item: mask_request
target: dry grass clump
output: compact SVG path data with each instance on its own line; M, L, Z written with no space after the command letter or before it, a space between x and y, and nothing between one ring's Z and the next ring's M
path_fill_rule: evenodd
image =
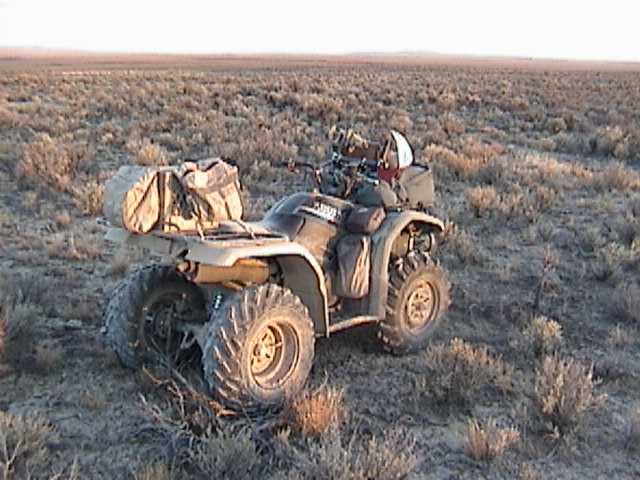
M558 322L543 315L538 315L533 318L523 333L525 340L530 346L536 357L541 358L551 354L557 353L561 346L563 341L562 332L562 327Z
M0 410L0 476L2 480L26 478L31 478L32 471L46 462L48 455L48 444L56 439L56 431L41 414L10 414Z
M640 323L640 287L636 281L632 280L626 280L618 284L615 289L612 298L614 311L619 318L619 319L636 323Z
M65 144L53 139L47 134L39 134L25 149L22 159L18 162L15 172L18 178L28 184L44 185L61 192L69 192L74 178L84 164L90 153L90 147L80 144Z
M561 434L565 434L578 425L584 412L588 409L599 404L605 398L595 394L594 390L597 383L593 378L592 369L586 367L574 359L563 359L556 355L551 355L544 358L536 373L533 395L534 401L538 411L551 428Z
M343 390L334 388L324 384L315 390L305 390L292 401L289 407L288 416L293 427L298 430L304 435L319 437L331 431L338 429L341 421L345 418L346 413Z
M511 427L499 428L494 419L491 419L483 425L476 419L469 419L467 425L465 435L465 444L467 453L476 461L483 461L490 462L501 455L508 448L518 442L520 438L520 434L517 428Z
M513 368L497 356L491 355L486 347L474 347L468 343L458 338L454 338L448 344L434 344L427 349L424 359L428 374L419 381L428 389L428 393L439 402L451 405L467 405L482 388L489 386L495 386L504 391L509 391L512 387Z

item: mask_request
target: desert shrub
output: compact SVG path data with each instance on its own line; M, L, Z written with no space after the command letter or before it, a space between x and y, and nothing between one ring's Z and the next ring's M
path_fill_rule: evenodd
M167 165L169 161L167 153L163 147L157 144L153 143L146 139L137 146L136 160L139 166L160 166Z
M628 265L633 264L638 255L635 252L616 242L611 242L606 244L596 252L596 260L589 265L595 278L601 281L605 281L613 277L618 275L626 269Z
M210 431L199 437L188 451L188 470L203 478L214 480L218 479L251 480L258 477L261 464L261 458L257 450L255 442L251 439L251 431L245 428L234 431L223 429L214 432Z
M104 185L94 181L90 181L81 185L72 187L73 199L75 205L84 215L93 216L99 215L102 211L104 199Z
M618 126L607 126L599 128L591 140L591 148L592 152L602 155L613 155L617 147L624 139L624 131Z
M477 419L469 419L467 423L465 434L465 444L466 450L470 457L477 461L485 461L489 462L501 455L509 447L519 442L520 436L518 429L514 427L508 427L502 428L498 427L494 419L490 419L483 426Z
M508 217L513 218L523 218L532 221L538 220L541 214L548 212L558 203L559 196L554 189L541 185L535 185L531 187L523 187L519 185L512 185L511 191L502 195L499 203L497 206L498 210Z
M538 412L553 430L557 430L560 434L564 434L575 428L586 410L600 403L603 398L594 393L596 382L593 378L592 369L586 367L574 359L564 359L556 355L550 355L543 359L536 373L533 397Z
M474 347L468 343L458 338L454 338L447 344L435 344L428 347L423 359L428 374L418 381L425 386L429 395L439 402L449 405L468 405L482 388L493 385L503 391L509 391L512 387L513 368L502 360L499 356L491 355L486 347Z
M447 111L441 118L441 124L442 128L449 136L458 135L465 132L465 126L464 122L453 113Z
M635 406L630 408L628 413L624 421L622 431L624 441L626 448L634 452L640 451L640 408Z
M102 254L99 242L89 236L83 235L76 236L72 233L59 233L52 236L48 242L45 250L49 258L55 258L76 261L81 261L99 258Z
M542 315L536 315L531 321L523 333L524 339L533 352L537 357L542 358L546 356L557 352L562 344L562 326L554 320Z
M452 233L448 235L446 242L446 251L452 252L462 264L469 265L482 265L488 261L488 256L484 251L479 241L465 230L457 228Z
M79 466L78 457L75 457L71 464L67 467L60 470L56 470L53 474L48 477L48 480L79 480L81 472ZM159 480L165 480L160 478Z
M40 307L23 299L8 296L4 296L4 298L0 298L0 372L25 364L25 359L28 354L33 341L34 324L33 320L43 313Z
M44 185L65 193L70 190L74 178L88 157L90 152L86 145L72 144L65 144L53 139L48 134L39 134L25 149L23 157L16 166L15 172L18 178L27 184Z
M65 352L64 348L59 340L51 339L47 338L36 342L33 348L33 361L30 362L29 369L35 373L46 374L53 372L58 368L60 363L64 356Z
M332 97L332 96L311 93L304 96L300 99L300 104L303 112L305 112L310 118L321 119L329 123L335 122L340 114L342 113L343 105L341 99Z
M640 287L636 281L631 281L627 280L619 283L616 287L612 296L613 308L614 312L620 319L637 323L640 323Z
M288 416L290 422L294 428L300 431L305 435L309 435L317 437L339 428L340 421L346 416L343 390L330 387L324 384L314 390L306 390L293 399L289 407Z
M430 144L423 150L423 157L429 162L444 166L448 170L454 173L459 169L461 169L464 161L455 151L445 146L434 144Z
M8 368L4 363L5 357L6 344L8 341L8 336L10 335L9 328L9 322L10 314L6 310L6 306L2 304L0 312L0 373L1 373Z
M141 461L135 470L132 472L133 480L173 480L177 478L177 474L162 461L157 461L150 463L146 461Z
M412 130L413 126L413 122L409 113L404 111L398 110L394 110L390 115L386 123L389 128L395 129L406 134Z
M613 191L611 190L626 191L632 187L636 187L640 182L638 175L635 171L628 168L622 163L618 161L612 161L600 172L593 173L591 177L588 181L589 186L599 191Z
M556 142L553 138L549 137L545 137L536 141L535 145L537 149L545 151L552 152L556 150L557 146Z
M0 127L7 127L11 128L18 124L19 118L15 113L10 110L8 106L4 102L0 101Z
M130 252L126 250L121 248L114 254L106 268L106 273L113 276L124 277L128 273L132 263L132 260Z
M505 151L504 147L498 143L488 143L480 140L474 136L465 136L460 141L459 149L463 155L469 158L475 159L483 164L487 164L494 160Z
M499 194L494 187L490 186L483 187L479 186L467 190L465 193L468 201L476 217L481 217L485 213L490 212L494 209L499 206L500 200Z
M635 329L626 327L620 324L617 324L610 328L607 343L611 346L614 351L627 349L635 343L637 335Z
M444 146L430 144L424 150L423 155L430 161L442 166L452 175L463 180L474 178L487 183L495 183L502 173L500 168L496 168L494 162L503 149L502 145L484 143L472 136L464 137L457 142L454 151Z
M549 131L555 134L567 130L567 125L563 117L551 117L547 119L546 125Z
M11 478L29 478L33 471L45 463L48 455L48 446L56 437L56 432L49 422L41 414L10 414L0 410L0 475L2 479L7 480Z
M627 211L614 221L613 229L617 233L617 237L621 244L631 249L635 249L640 246L638 242L640 238L640 218L637 214L633 204L631 205L632 212Z
M355 433L349 439L337 430L316 439L310 439L302 446L298 446L285 439L280 446L281 454L287 456L290 466L289 474L285 478L295 478L301 480L317 480L321 479L344 480L360 479L381 480L406 480L419 468L420 460L416 450L416 442L412 435L404 429L394 429L384 436L378 437L374 436L367 438Z

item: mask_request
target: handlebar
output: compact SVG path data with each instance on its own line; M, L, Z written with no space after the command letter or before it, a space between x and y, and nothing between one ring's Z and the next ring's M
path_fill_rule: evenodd
M319 166L313 164L309 162L302 162L290 160L279 162L275 165L284 167L290 170L295 170L299 168L308 168L315 172L321 170L327 166L333 164L338 167L348 167L362 169L368 169L374 171L382 166L380 161L363 158L357 158L342 156L336 156L336 157L323 163Z

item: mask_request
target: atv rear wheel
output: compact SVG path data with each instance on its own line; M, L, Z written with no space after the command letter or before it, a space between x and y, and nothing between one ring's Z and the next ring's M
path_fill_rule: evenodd
M182 276L172 267L156 265L150 265L133 272L119 285L112 295L106 309L104 320L107 339L124 365L133 368L139 368L145 362L160 361L175 367L181 366L196 355L197 345L185 337L185 333L178 328L181 323L205 323L206 313L204 297L199 287Z
M412 252L398 260L389 274L389 285L387 299L386 316L379 324L378 336L381 340L385 349L396 354L403 354L420 349L425 345L441 321L450 304L449 295L450 285L443 269L436 265L427 253Z
M289 397L298 393L304 386L312 365L314 346L314 334L313 325L307 310L299 298L290 291L274 284L267 284L248 288L239 292L215 313L210 323L203 353L204 374L211 393L226 406L238 410L250 411L268 407L279 407Z

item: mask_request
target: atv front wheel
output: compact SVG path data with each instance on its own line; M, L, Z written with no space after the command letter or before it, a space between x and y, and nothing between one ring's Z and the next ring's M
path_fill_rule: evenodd
M185 333L179 330L180 323L204 323L206 317L205 300L199 287L182 276L172 267L156 265L150 265L133 272L119 285L112 295L106 309L104 320L107 339L124 365L131 368L138 368L144 363L158 360L173 366L179 366L191 358L197 348L195 341L186 343Z
M296 394L303 388L311 368L314 350L314 334L313 325L306 308L298 297L289 290L273 284L267 284L248 288L239 292L215 313L210 323L203 353L204 374L211 393L226 406L238 410L249 411L282 405L287 398Z
M441 321L450 304L449 295L450 286L444 270L434 263L430 256L426 253L412 252L398 260L389 274L389 283L386 308L386 316L379 324L378 336L382 342L385 349L395 354L403 354L420 349L425 345Z

